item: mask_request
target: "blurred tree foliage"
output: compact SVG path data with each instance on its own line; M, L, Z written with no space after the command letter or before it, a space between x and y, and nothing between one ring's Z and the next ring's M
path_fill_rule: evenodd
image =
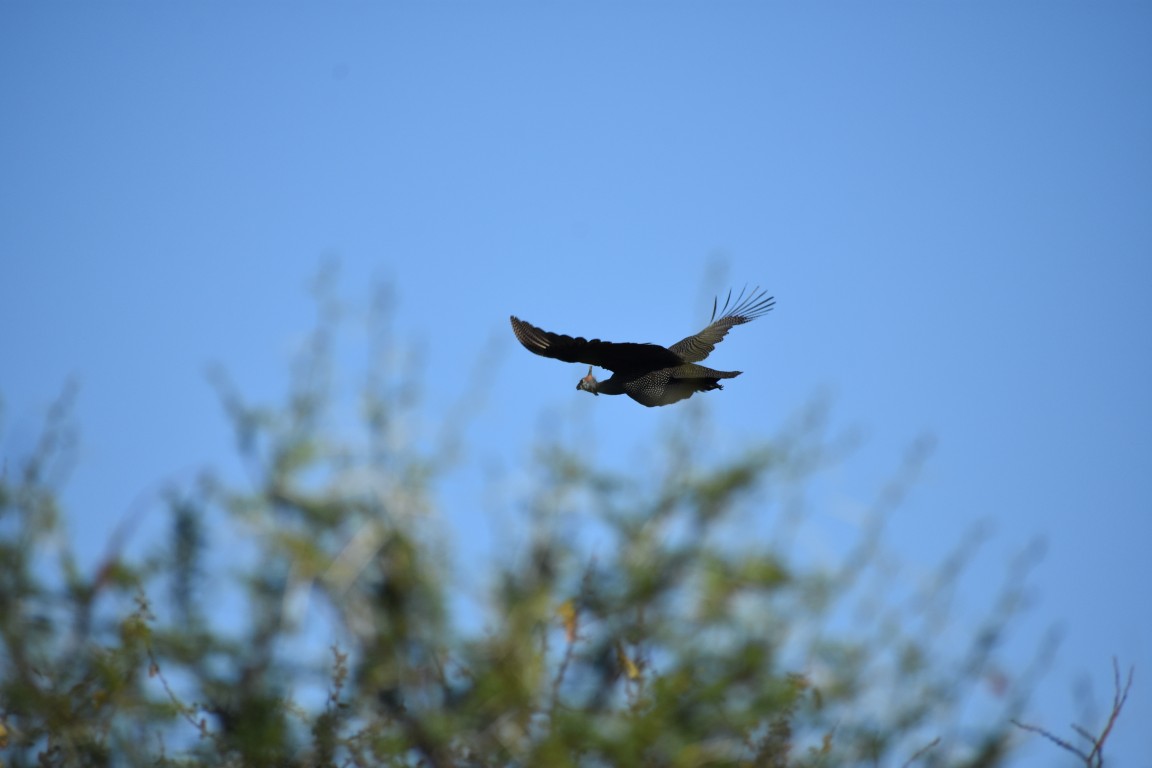
M903 468L879 494L868 530L836 566L815 567L790 554L795 530L810 508L805 489L820 468L843 459L843 446L826 437L817 409L769 441L720 458L702 448L703 411L689 407L649 466L605 469L556 439L544 439L532 459L533 488L506 517L522 520L523 534L493 563L452 567L437 513L437 485L450 471L453 440L422 449L409 428L419 388L409 376L385 322L375 324L360 413L341 429L333 408L331 374L337 313L326 310L292 374L287 401L279 407L252 406L217 377L247 479L227 481L217 473L164 495L170 534L146 556L130 558L123 543L132 521L110 534L105 555L91 574L79 566L61 519L95 510L62 510L59 492L71 453L70 395L61 398L31 456L5 460L0 485L0 741L3 765L417 766L993 766L1010 764L1020 716L1037 668L1006 670L996 659L1001 640L1019 606L1032 553L1023 554L979 625L950 623L949 593L972 549L963 543L927 591L901 589L882 554L882 525L929 449L916 444ZM572 519L599 527L595 553L577 545ZM462 609L460 572L473 593L486 589L483 606ZM750 517L777 521L771 535L748 527Z

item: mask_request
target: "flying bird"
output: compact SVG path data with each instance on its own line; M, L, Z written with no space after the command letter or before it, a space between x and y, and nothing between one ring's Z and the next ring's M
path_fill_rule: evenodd
M739 376L742 371L719 371L696 364L707 357L733 326L744 324L770 311L775 305L775 298L756 288L746 297L743 289L733 302L730 290L722 308L715 299L710 324L701 331L668 347L650 343L619 343L553 333L541 329L514 316L510 318L514 334L522 345L535 354L568 362L589 364L589 373L578 382L577 389L597 395L626 395L647 407L668 405L690 397L695 393L723 388L719 380ZM610 370L613 376L600 382L591 375L593 366Z

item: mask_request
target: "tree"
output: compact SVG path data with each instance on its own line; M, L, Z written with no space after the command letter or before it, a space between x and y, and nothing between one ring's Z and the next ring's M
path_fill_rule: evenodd
M422 450L405 435L414 381L371 370L355 436L332 427L329 352L338 324L327 312L292 377L286 404L276 408L247 405L219 376L218 384L249 478L239 484L214 473L166 495L170 534L147 558L131 559L114 533L99 568L85 574L66 543L55 560L48 555L61 538L60 469L70 458L70 393L61 398L31 456L6 463L0 482L0 744L8 749L4 765L838 766L843 765L1008 766L1028 692L1047 655L1042 642L1033 668L1005 673L996 652L1016 613L1033 551L1024 552L986 616L959 647L940 647L935 629L947 619L947 590L975 545L968 541L942 566L936 590L902 603L872 598L894 587L882 564L882 524L930 451L927 441L914 445L900 472L879 494L870 530L835 568L813 568L789 556L789 536L808 509L803 490L823 466L846 459L815 407L779 436L719 458L704 455L695 439L705 412L689 409L654 470L605 470L552 437L536 448L534 491L524 501L525 537L509 556L489 565L490 594L482 629L468 629L459 609L444 547L425 512L437 507L436 481L449 471L445 444ZM594 555L575 545L563 522L575 511L595 521L601 545ZM780 524L771 540L734 536L748 510L768 513ZM214 561L219 531L244 532L239 564ZM1120 699L1090 758L1102 762L1102 746L1123 704ZM973 721L961 704L976 699L984 716Z

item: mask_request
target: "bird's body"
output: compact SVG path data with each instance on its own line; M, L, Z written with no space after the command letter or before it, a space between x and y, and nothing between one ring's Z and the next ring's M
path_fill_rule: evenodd
M516 337L525 348L536 354L564 361L589 364L589 374L579 381L576 388L599 395L626 394L634 400L648 407L667 405L687 398L696 392L723 388L719 380L739 376L741 371L719 371L696 364L706 358L732 326L748 322L771 310L775 299L755 291L745 300L743 290L732 306L731 291L718 319L716 315L718 302L714 302L712 321L705 329L668 347L652 344L610 342L547 332L513 316L510 321ZM607 380L597 381L590 373L594 365L614 372Z

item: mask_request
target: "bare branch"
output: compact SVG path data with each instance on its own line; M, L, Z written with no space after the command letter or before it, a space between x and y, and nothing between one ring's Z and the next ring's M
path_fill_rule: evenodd
M1041 727L1029 724L1023 723L1013 718L1012 723L1023 730L1036 733L1051 741L1063 749L1076 755L1087 762L1088 756L1076 747L1069 743L1057 737L1052 733Z
M1038 734L1080 758L1088 768L1102 768L1104 764L1103 757L1103 748L1127 700L1134 679L1134 667L1130 669L1126 679L1122 686L1118 660L1113 656L1114 690L1113 703L1109 717L1099 736L1095 736L1087 729L1075 723L1071 725L1072 730L1092 744L1092 750L1087 753L1058 737L1049 731L1041 727L1023 723L1014 719L1012 723L1023 730Z
M920 749L911 756L908 761L904 764L903 768L908 768L928 752L939 744L941 740L940 737L937 737Z
M1123 689L1121 689L1121 679L1118 660L1113 656L1114 688L1113 706L1108 721L1099 738L1095 740L1093 750L1089 757L1089 762L1095 757L1097 765L1102 765L1103 761L1102 749L1113 728L1127 700L1134 679L1134 667L1130 668Z

